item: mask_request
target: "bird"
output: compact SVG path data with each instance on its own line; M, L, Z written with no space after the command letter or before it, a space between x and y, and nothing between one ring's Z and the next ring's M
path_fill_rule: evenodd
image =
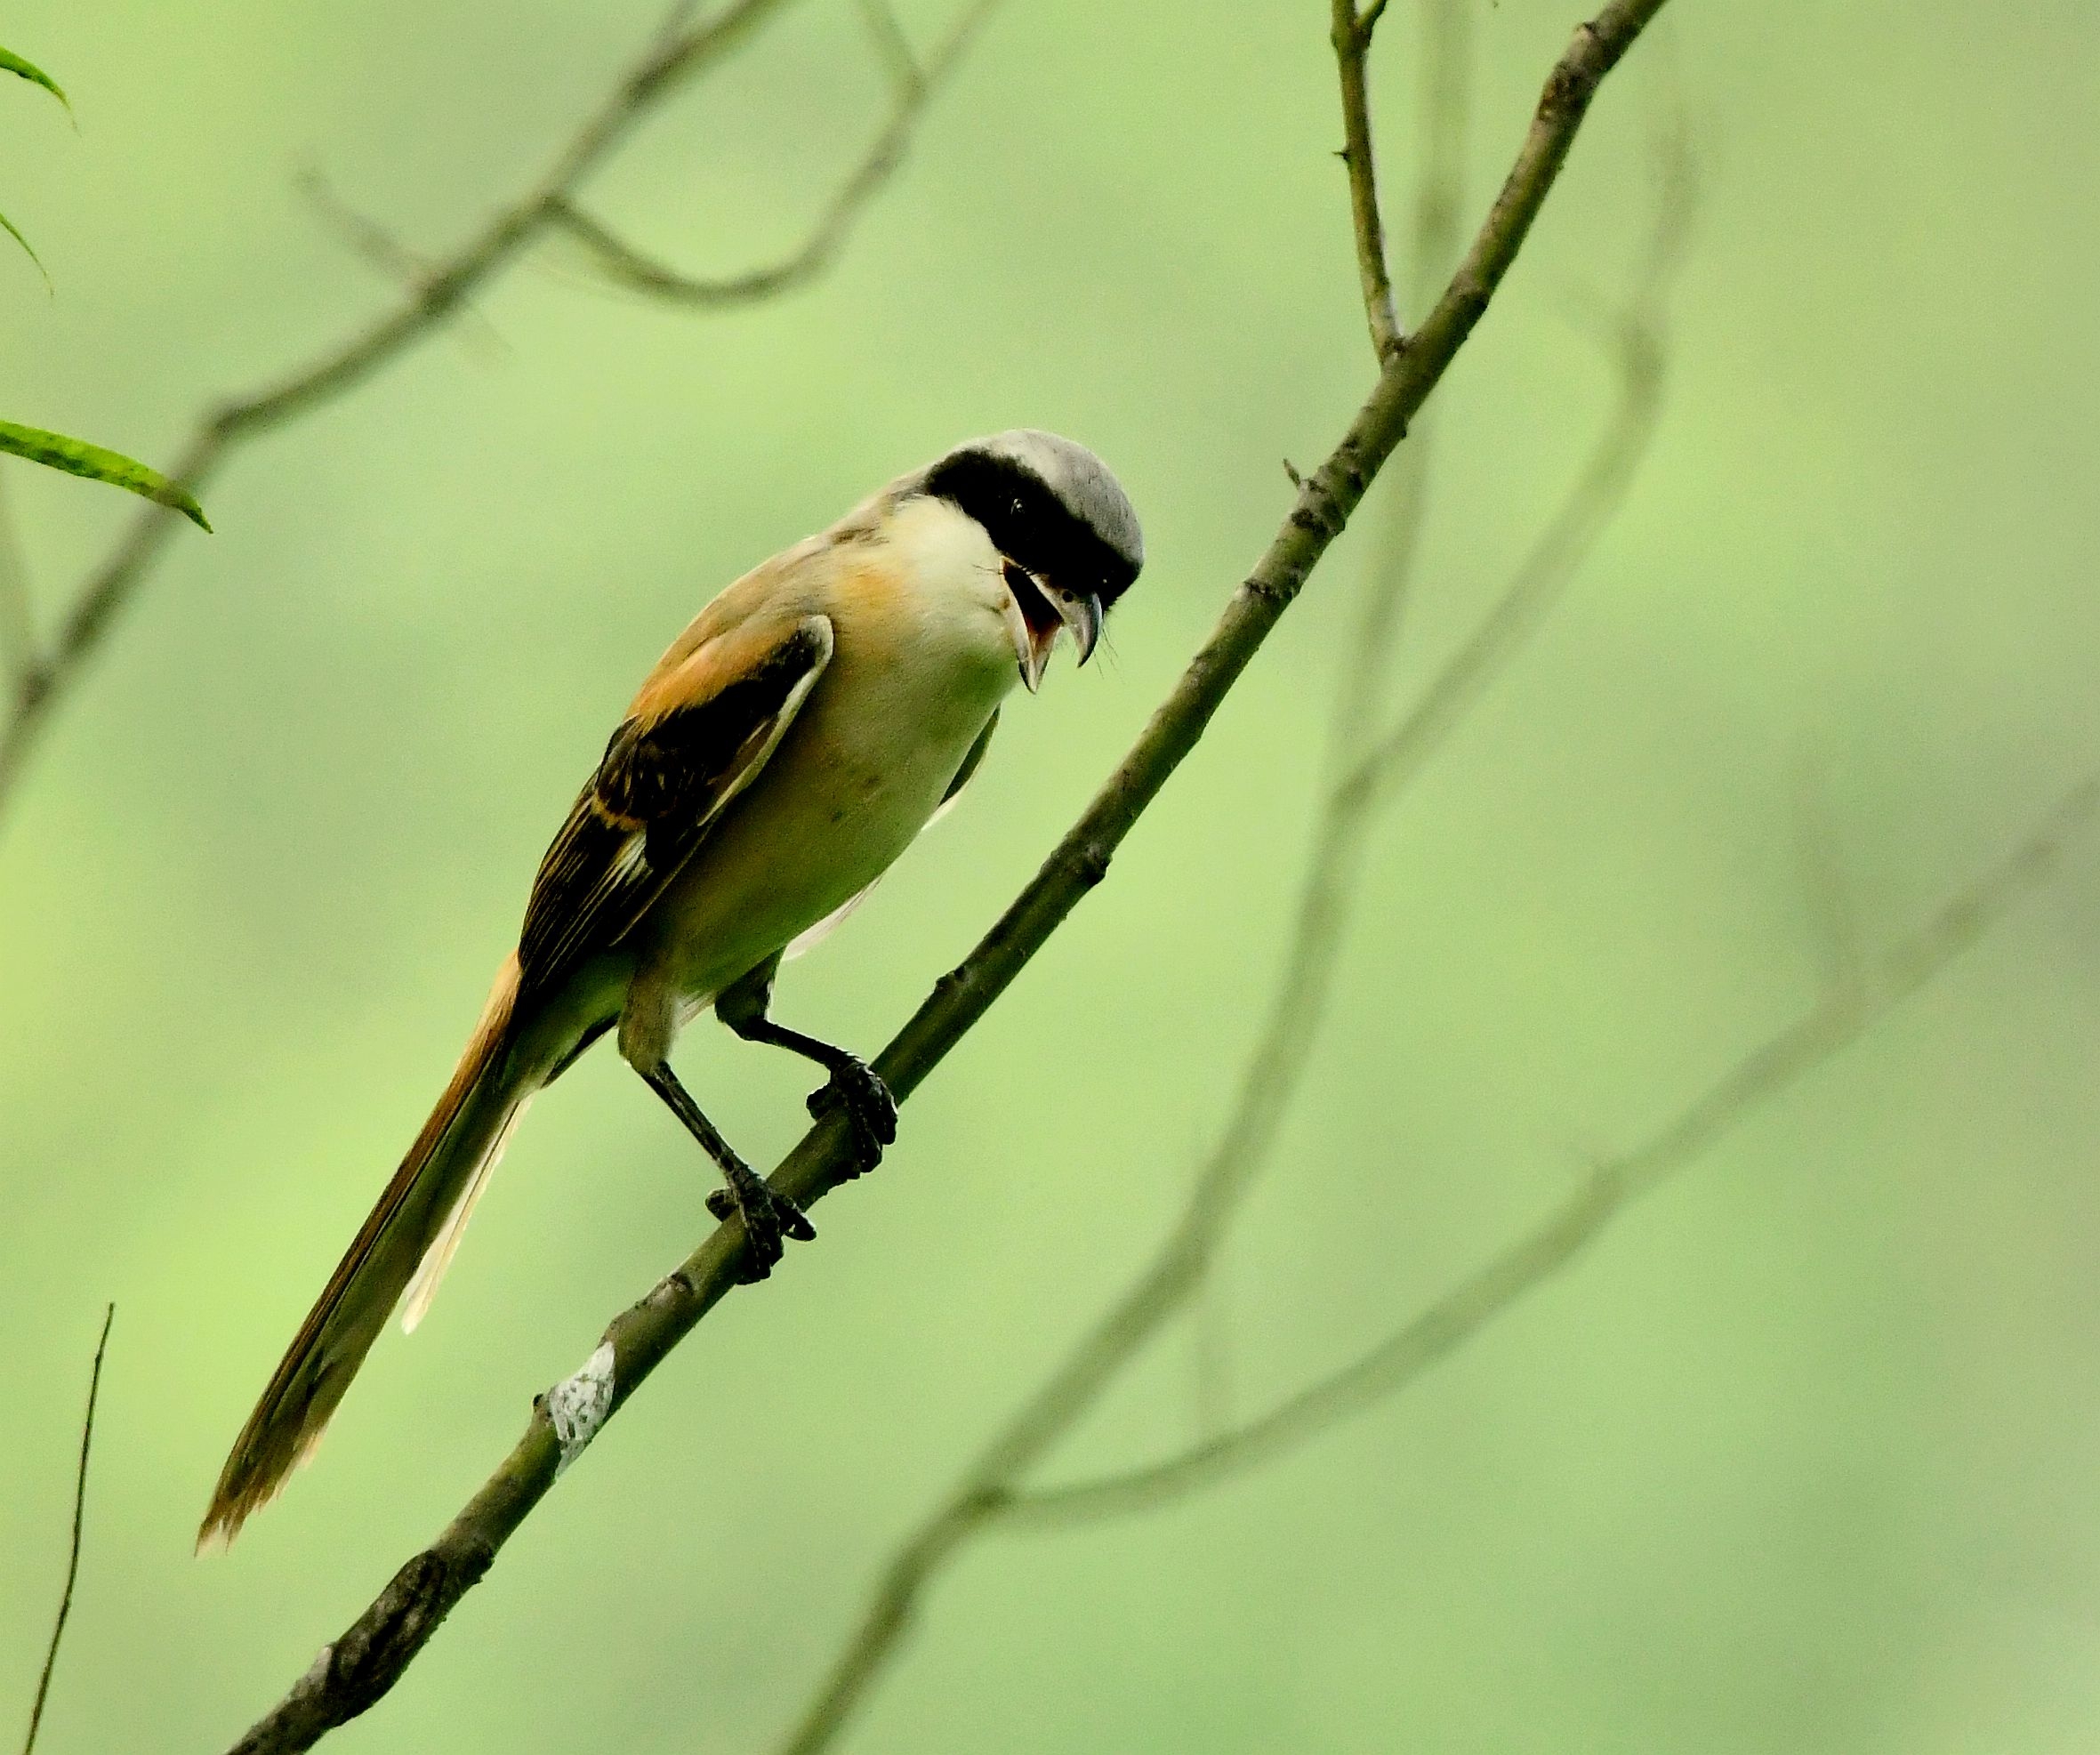
M977 771L1013 685L1036 692L1058 639L1067 632L1082 666L1145 560L1139 519L1114 475L1091 449L1049 431L1020 428L967 441L879 489L833 525L755 567L707 603L649 672L537 870L515 951L505 959L450 1083L284 1355L229 1454L198 1534L199 1552L229 1542L312 1452L392 1310L412 1330L426 1309L527 1105L604 1034L706 1152L723 1179L706 1199L717 1219L742 1219L746 1277L767 1277L791 1240L815 1236L807 1216L736 1154L675 1075L668 1058L678 1032L708 1006L736 1036L807 1057L828 1075L808 1103L813 1115L845 1112L857 1173L873 1168L897 1133L897 1104L878 1074L854 1053L774 1021L769 1010L778 966L833 928Z

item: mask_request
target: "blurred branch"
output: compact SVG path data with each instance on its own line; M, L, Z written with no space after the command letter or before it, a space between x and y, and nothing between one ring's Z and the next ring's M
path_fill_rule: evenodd
M109 1303L93 1357L76 1474L70 1544L64 1585L33 1703L21 1755L33 1755L62 1637L69 1616L81 1553L90 1455L101 1374L114 1314L114 1303Z
M1378 195L1367 87L1367 62L1375 28L1385 3L1378 0L1360 15L1354 0L1332 0L1331 43L1337 60L1345 142L1341 156L1348 172L1352 218L1364 302L1374 355L1382 368L1406 342L1396 316L1386 253L1382 216Z
M240 448L353 390L449 319L471 297L551 228L568 225L578 192L650 112L729 54L793 0L732 0L696 23L688 0L679 0L648 48L620 78L534 186L451 254L411 274L394 309L272 384L221 405L201 418L171 475L177 487L194 495ZM173 525L165 511L153 507L137 518L105 561L82 584L28 687L20 688L0 722L0 809L4 809L55 704L68 692L158 560ZM886 161L857 166L826 215L837 235L827 248L787 278L737 295L748 301L812 276L830 261L855 211L874 196L901 156L911 133L894 120L883 139L896 141ZM398 262L398 247L361 219L362 246Z
M319 166L307 166L295 174L293 185L319 222L355 256L381 278L413 297L444 266L405 243L391 229L344 198ZM482 342L484 352L501 351L501 339L492 323L471 301L463 298L456 308L458 316L472 319L475 327L467 333Z
M1606 340L1619 368L1620 408L1560 509L1536 540L1510 583L1466 644L1438 673L1411 712L1362 754L1342 777L1337 797L1364 811L1411 783L1452 729L1523 648L1555 605L1619 507L1653 439L1663 399L1665 343L1662 300L1689 239L1697 182L1687 137L1679 130L1662 141L1661 199L1643 268L1630 304L1609 325Z
M380 275L414 294L441 269L431 259L412 249L380 221L354 206L342 197L321 168L309 165L294 176L294 188L317 217L355 255Z
M892 77L901 92L908 94L921 89L927 82L928 75L922 68L894 11L884 0L860 0L860 8Z
M940 43L922 69L912 57L894 18L886 8L872 6L877 44L896 76L897 89L891 118L838 189L800 246L771 264L734 277L709 278L687 276L637 249L577 202L566 197L551 205L549 221L587 249L598 271L619 286L664 301L700 308L734 306L783 294L817 277L831 267L867 205L900 165L929 102L1000 0L975 0Z
M1354 1361L1300 1390L1262 1416L1168 1458L1132 1470L1016 1495L996 1510L1004 1524L1042 1527L1146 1509L1267 1462L1405 1388L1563 1268L1629 1205L1672 1178L1933 979L2047 881L2061 862L2066 845L2100 814L2100 775L2067 793L2024 841L1868 966L1860 981L1830 985L1816 1006L1758 1047L1639 1147L1597 1168L1550 1215L1440 1300L1421 1311Z
M1465 195L1465 146L1471 106L1470 0L1424 0L1418 111L1422 136L1413 215L1410 310L1429 303L1459 244ZM1434 416L1425 416L1395 461L1387 495L1390 508L1364 602L1332 739L1334 759L1343 765L1357 759L1382 704L1388 657L1395 648L1425 521L1434 439Z
M1348 640L1329 735L1333 760L1343 770L1361 755L1383 704L1384 685L1414 576L1427 511L1429 462L1434 451L1435 415L1426 411L1385 471L1387 511L1376 542L1353 637ZM1470 10L1474 0L1424 0L1416 109L1422 136L1412 219L1410 311L1429 304L1458 246L1464 201L1464 145L1471 101ZM1194 1407L1199 1433L1209 1435L1223 1427L1229 1411L1231 1376L1229 1316L1218 1261L1203 1276L1193 1319ZM1303 954L1303 940L1285 956L1286 970Z
M1145 731L1034 879L961 965L943 978L874 1064L895 1094L906 1099L1003 992L1084 895L1105 878L1114 850L1171 776L1330 546L1492 301L1561 169L1596 91L1666 1L1613 0L1581 28L1551 72L1513 166L1456 274L1408 347L1389 362L1332 454L1299 487L1289 516ZM432 1545L409 1559L376 1599L238 1744L238 1755L302 1750L390 1690L461 1597L485 1575L500 1548L552 1486L559 1465L582 1447L559 1439L543 1397L518 1445ZM608 1386L590 1432L599 1431L658 1365L736 1284L744 1244L740 1221L720 1226L651 1292L608 1324L591 1367L592 1383ZM849 1178L853 1166L845 1125L836 1116L811 1130L772 1175L774 1186L806 1208Z
M1661 297L1678 254L1681 205L1666 198L1658 230L1671 231L1670 246L1653 249L1624 326L1644 342L1620 349L1620 403L1564 507L1521 566L1498 605L1394 731L1362 753L1327 794L1317 823L1294 928L1267 1018L1225 1126L1191 1187L1179 1221L1147 1263L1025 1403L951 1492L905 1539L881 1578L872 1601L783 1748L783 1755L813 1755L833 1742L900 1641L920 1595L969 1541L1026 1501L1020 1481L1089 1412L1161 1329L1203 1290L1227 1229L1272 1155L1279 1128L1307 1067L1339 968L1376 814L1457 727L1462 711L1517 651L1580 567L1624 496L1654 431L1661 380ZM1337 737L1348 734L1385 653L1356 643L1337 693ZM1366 592L1364 623L1389 640L1397 624L1386 612L1415 552L1410 545L1390 559ZM1229 1440L1206 1434L1197 1448Z

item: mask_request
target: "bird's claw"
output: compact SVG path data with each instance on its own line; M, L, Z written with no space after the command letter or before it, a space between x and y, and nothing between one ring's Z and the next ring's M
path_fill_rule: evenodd
M886 1083L868 1064L850 1056L833 1067L830 1080L806 1100L811 1116L820 1120L836 1109L844 1108L852 1132L857 1159L856 1175L873 1170L880 1163L885 1147L895 1141L897 1130L897 1105Z
M798 1204L746 1167L741 1176L732 1176L728 1186L711 1191L704 1201L711 1214L724 1222L733 1215L742 1218L747 1238L745 1269L740 1277L746 1283L766 1279L784 1253L784 1240L810 1241L817 1236L812 1224Z

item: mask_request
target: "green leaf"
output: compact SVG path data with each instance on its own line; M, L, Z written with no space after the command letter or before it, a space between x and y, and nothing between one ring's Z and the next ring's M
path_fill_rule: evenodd
M70 101L60 86L47 74L28 60L0 46L0 71L11 72L44 89L55 97L71 116Z
M0 450L44 465L118 487L181 511L208 533L212 528L197 500L157 471L124 455L58 433L0 421Z
M52 291L51 278L36 254L20 231L4 213L0 213L0 229L4 229L28 256L44 278L48 293Z

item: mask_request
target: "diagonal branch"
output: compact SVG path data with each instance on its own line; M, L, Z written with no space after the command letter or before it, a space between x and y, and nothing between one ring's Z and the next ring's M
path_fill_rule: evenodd
M733 277L712 278L688 276L636 248L576 201L564 197L550 207L549 221L587 249L598 271L620 286L666 302L710 310L751 302L792 290L825 272L846 245L856 223L904 158L929 102L952 73L976 33L1001 0L974 0L921 67L911 59L893 18L885 8L875 8L879 44L896 70L897 92L890 119L835 192L799 246L771 264Z
M1393 735L1364 752L1328 795L1314 833L1307 872L1280 981L1228 1118L1187 1197L1179 1220L1148 1264L1013 1417L954 1490L909 1534L798 1728L784 1745L784 1755L812 1755L833 1740L897 1646L918 1598L966 1542L1006 1517L1025 1477L1068 1433L1152 1338L1210 1283L1224 1236L1272 1155L1281 1123L1307 1067L1333 985L1377 811L1454 729L1461 709L1506 664L1575 574L1625 493L1653 433L1661 391L1660 290L1678 252L1655 249L1626 326L1644 344L1621 350L1621 403L1561 511L1525 560L1500 602ZM1342 680L1336 712L1338 742L1351 737L1380 668L1380 650L1358 643ZM1359 638L1374 627L1391 637L1391 576L1373 579ZM1402 573L1413 555L1412 542L1392 558ZM1664 228L1677 210L1666 201Z
M91 1448L102 1365L116 1308L113 1302L108 1306L93 1362L76 1472L70 1543L64 1584L31 1710L22 1755L33 1755L60 1645L69 1616L81 1555Z
M274 383L221 405L201 419L170 476L179 487L195 495L241 448L356 388L439 327L549 229L566 223L580 190L656 108L726 58L794 0L732 0L696 23L690 0L678 0L653 40L532 187L452 254L414 275L393 309ZM76 683L158 560L173 526L163 509L154 506L137 517L105 561L85 580L29 680L0 711L0 809L4 809L54 707ZM855 215L893 171L911 135L892 120L893 145L886 159L862 163L830 210L837 237L792 279L807 279L828 262ZM779 288L762 286L738 295L747 301Z
M1038 873L962 964L944 978L875 1063L897 1097L908 1097L1002 994L1084 895L1105 877L1113 853L1186 756L1336 536L1492 301L1564 164L1594 93L1666 0L1613 0L1579 29L1550 75L1511 172L1457 273L1409 348L1394 358L1327 460L1301 484L1290 515L1144 733ZM558 1473L735 1284L744 1247L741 1223L729 1220L640 1300L614 1319L584 1370L539 1402L519 1442L436 1542L406 1564L373 1604L236 1747L238 1755L302 1750L390 1690L461 1597L484 1576L500 1548L551 1489ZM811 1131L773 1174L774 1186L805 1206L835 1188L851 1169L845 1125L836 1117ZM1082 1389L1090 1364L1082 1360L1071 1387ZM549 1405L563 1414L559 1434Z
M1382 367L1406 344L1396 315L1386 252L1382 216L1378 195L1367 85L1367 62L1375 28L1385 3L1379 0L1360 15L1353 0L1332 0L1331 43L1337 59L1345 141L1341 154L1348 176L1351 210L1364 302L1375 357Z
M1050 1527L1148 1509L1267 1462L1401 1391L1567 1266L1629 1205L1677 1175L1941 973L2054 874L2069 843L2100 817L2100 776L2067 793L2021 842L1876 960L1858 981L1830 984L1815 1006L1758 1046L1639 1147L1601 1165L1545 1220L1459 1285L1355 1359L1241 1427L1141 1468L1016 1495L995 1512L1001 1522L1028 1527Z

